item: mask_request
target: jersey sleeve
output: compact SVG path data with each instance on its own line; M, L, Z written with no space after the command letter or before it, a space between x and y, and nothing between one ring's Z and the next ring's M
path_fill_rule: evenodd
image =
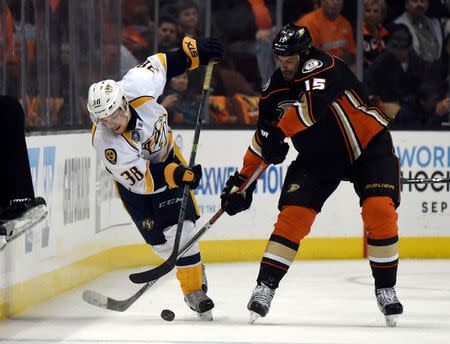
M157 99L163 92L167 79L167 64L166 55L162 53L158 53L149 57L141 64L129 70L119 83L130 101L143 96L149 96Z
M293 104L293 106L288 109L280 120L277 125L283 132L287 137L291 137L300 132L312 126L317 122L312 112L312 98L310 92L306 92L301 95L300 100Z
M262 157L261 143L258 137L258 131L256 131L252 138L252 140L244 156L243 161L243 167L239 173L247 177L251 176L256 169L262 164L267 165L264 161Z

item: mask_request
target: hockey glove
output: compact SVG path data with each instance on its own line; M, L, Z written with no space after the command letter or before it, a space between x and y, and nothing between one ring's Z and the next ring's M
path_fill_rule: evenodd
M268 122L264 122L260 127L258 131L258 136L261 143L262 155L266 163L276 165L282 163L285 159L289 149L289 143L284 142L285 136L281 129L275 126Z
M176 163L171 163L166 166L164 170L164 174L166 182L170 188L180 187L188 184L190 189L195 189L198 187L200 180L202 176L202 169L200 164L194 166L190 169Z
M252 202L252 194L256 186L256 181L249 185L245 191L241 193L236 192L239 187L245 182L247 178L236 171L234 175L231 175L227 181L225 186L221 194L221 207L228 215L232 216L249 208Z
M184 53L188 56L188 69L191 70L196 69L200 65L206 65L212 58L219 61L223 60L224 48L221 42L215 38L199 38L195 39L191 37L186 36L183 40L182 45Z

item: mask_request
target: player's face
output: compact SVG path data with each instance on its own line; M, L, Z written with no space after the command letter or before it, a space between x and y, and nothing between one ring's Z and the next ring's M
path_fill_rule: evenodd
M109 116L105 118L100 120L100 122L110 129L116 134L122 134L126 129L128 124L129 118L129 114L127 117L127 114L128 108L125 109L119 108L114 113Z
M277 56L277 59L283 76L287 81L291 81L294 79L295 75L296 74L300 64L299 57L298 55L294 55L290 56Z

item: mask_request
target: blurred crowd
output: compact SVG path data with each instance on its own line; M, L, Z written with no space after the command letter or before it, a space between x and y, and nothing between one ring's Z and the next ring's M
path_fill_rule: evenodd
M272 41L279 25L291 22L308 27L316 46L342 59L357 73L357 34L360 27L354 0L231 0L224 1L186 0L108 0L73 2L66 0L35 1L31 0L2 0L0 4L0 86L3 93L19 96L26 110L28 127L41 129L87 127L89 119L85 109L85 99L89 83L93 80L108 78L116 79L157 51L162 52L178 49L183 35L198 37L211 36L219 38L225 45L226 55L224 61L215 67L210 100L208 122L212 125L254 125L258 116L258 103L260 91L277 66L272 53ZM362 31L362 78L373 103L381 106L392 119L392 129L427 130L448 129L450 102L449 96L450 0L364 0ZM202 87L202 69L172 78L158 101L168 110L170 123L176 126L194 126ZM111 10L114 4L121 3L121 7Z

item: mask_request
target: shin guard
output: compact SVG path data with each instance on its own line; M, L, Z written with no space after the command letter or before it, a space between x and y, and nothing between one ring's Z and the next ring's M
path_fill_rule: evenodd
M367 232L367 250L373 277L374 277L376 289L394 287L396 283L397 268L399 255L398 250L398 238L397 215L394 204L389 197L370 197L363 202L362 213L365 231Z
M203 265L199 264L194 266L188 267L177 267L176 276L180 283L180 286L182 290L184 295L187 295L193 292L202 288L202 266Z
M308 234L317 213L313 209L297 206L285 206L279 214L277 223L268 243L261 262L259 275L257 281L263 283L273 289L277 288L280 281L286 273L288 269L295 257L299 248L300 240Z

